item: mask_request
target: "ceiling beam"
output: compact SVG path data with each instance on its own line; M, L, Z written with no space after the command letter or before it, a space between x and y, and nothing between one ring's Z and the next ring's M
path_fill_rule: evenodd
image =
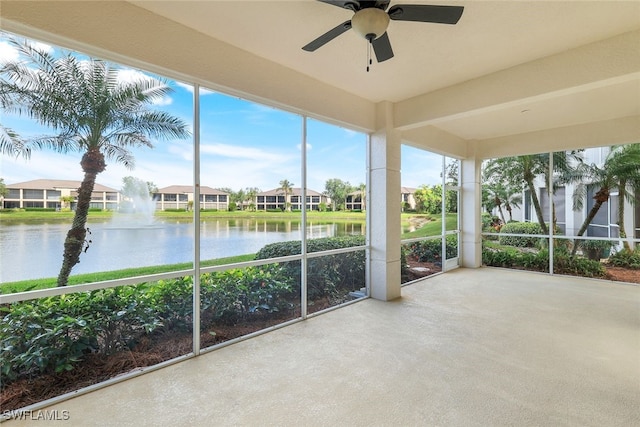
M549 152L635 143L640 143L640 115L628 117L545 130L476 141L476 153L479 158L484 159Z
M402 131L422 126L435 124L451 119L479 114L550 97L561 96L574 91L586 90L601 84L606 85L613 82L635 77L640 70L640 31L634 31L593 43L487 75L475 79L399 102L395 106L395 126Z
M433 126L426 126L420 128L412 129L402 132L401 137L403 144L409 145L421 149L427 150L439 154L460 159L467 157L467 141L438 128Z

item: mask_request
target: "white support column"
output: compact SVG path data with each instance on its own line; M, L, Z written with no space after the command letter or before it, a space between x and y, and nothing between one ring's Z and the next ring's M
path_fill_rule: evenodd
M400 132L393 129L393 109L391 103L385 102L378 105L378 131L371 135L370 146L370 199L368 203L368 208L370 232L370 290L372 298L386 301L401 297L401 267L400 263L401 223L400 165L401 149Z
M461 161L461 210L462 214L461 223L461 247L462 247L460 263L461 267L474 268L479 268L482 264L482 246L481 199L482 190L481 185L481 160L478 159L474 149L476 141L469 141L469 151L470 155L465 159Z

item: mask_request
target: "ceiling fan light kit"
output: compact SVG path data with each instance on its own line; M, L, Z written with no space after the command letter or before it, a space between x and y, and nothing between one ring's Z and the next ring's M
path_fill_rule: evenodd
M391 0L364 0L360 1L350 0L345 1L329 0L318 0L318 1L352 11L354 14L351 19L340 24L306 45L302 49L311 53L345 32L352 28L361 36L370 42L378 62L386 61L394 56L387 31L390 20L448 24L453 25L457 23L465 9L461 6L423 5L394 5L388 9Z
M371 42L381 36L386 32L390 19L388 14L383 10L375 8L368 8L366 9L362 9L356 12L351 20L351 26L359 35Z

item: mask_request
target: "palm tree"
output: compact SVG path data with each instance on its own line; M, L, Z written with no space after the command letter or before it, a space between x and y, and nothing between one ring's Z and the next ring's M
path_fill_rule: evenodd
M69 52L58 58L27 43L11 40L24 59L5 63L0 70L0 89L2 106L8 111L34 119L40 124L51 129L55 134L32 138L27 141L30 148L49 148L59 152L83 152L80 164L85 175L77 194L77 205L72 225L65 239L63 261L58 277L58 286L66 286L72 268L79 262L80 255L86 247L86 220L97 175L106 169L106 160L113 160L133 169L134 160L130 149L136 147L154 147L150 138L183 138L189 136L188 127L183 121L166 113L148 109L149 104L162 98L171 91L165 82L146 76L126 83L118 79L119 69L112 64L99 60L79 60Z
M21 138L13 129L0 125L0 154L16 157L21 156L25 158L30 158L31 150ZM5 108L9 105L8 99L3 92L0 97L0 106Z
M485 185L483 186L483 190L487 193L487 199L485 203L485 209L490 212L497 207L501 219L504 224L506 224L506 221L502 207L503 205L503 198L505 194L504 188L501 184Z
M252 211L255 210L255 200L257 195L260 191L258 188L254 187L247 187L245 190L245 199L248 203L248 209Z
M290 182L286 179L285 179L279 182L280 186L278 190L280 190L284 193L285 203L285 210L289 212L291 211L291 206L289 196L292 190L292 188L294 184Z
M541 206L534 182L537 176L544 176L545 183L549 183L549 157L548 153L536 154L495 159L488 162L485 168L485 177L494 177L499 182L507 183L512 190L519 189L520 184L525 189L529 190L531 200L543 234L548 234L548 228L545 222ZM551 192L547 188L552 205L553 205L553 195L560 184L566 183L573 170L573 163L581 161L581 150L577 151L561 152L553 152L553 170L555 178ZM551 206L554 211L553 223L555 227L555 206Z
M361 209L362 211L366 211L366 186L364 183L360 183L357 188L361 198Z
M603 204L609 200L611 190L615 188L619 189L619 203L622 202L619 212L618 222L621 226L621 237L624 232L624 198L631 199L633 193L640 193L640 143L613 147L602 165L581 163L568 180L577 183L573 196L574 210L582 209L587 194L588 186L598 189L593 197L595 202L586 217L576 236L579 237L583 235ZM571 255L575 255L579 245L579 239L574 245Z
M624 211L625 205L625 200L632 204L638 203L637 202L636 194L640 194L640 174L628 177L620 177L618 181L617 186L619 192L618 197L618 215L619 235L622 239L626 239L627 235L624 223L625 219ZM623 245L626 250L631 250L630 244L627 240L623 240Z
M542 210L534 183L535 177L546 173L545 168L548 169L548 161L542 161L542 155L522 155L524 156L508 157L491 160L485 167L485 176L499 176L498 182L504 179L514 185L519 183L529 190L534 208L543 234L548 234L548 229L544 220Z

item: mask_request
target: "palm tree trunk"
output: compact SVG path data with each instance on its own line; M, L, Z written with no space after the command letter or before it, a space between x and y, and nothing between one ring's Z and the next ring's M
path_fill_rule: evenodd
M507 224L506 223L505 217L503 212L501 202L500 204L499 199L496 198L496 205L498 209L500 216L502 220L503 224Z
M618 196L618 216L619 234L620 238L625 239L627 238L624 222L625 195L626 191L627 180L623 178L619 182L618 189L619 187ZM625 250L631 250L628 240L623 240L623 245Z
M542 234L548 234L548 229L544 220L542 211L533 182L533 180L526 179L526 181L530 192L533 205L540 225L542 230Z
M581 227L576 236L577 237L582 236L587 229L589 225L595 217L600 208L604 202L608 200L609 196L609 189L603 186L596 194L594 198L596 202L585 219ZM580 244L581 240L576 240L573 247L571 255L575 255Z
M63 262L57 280L57 287L67 286L69 276L73 267L80 262L80 255L85 245L87 232L86 223L92 195L97 174L103 171L106 167L102 153L97 149L93 149L84 154L81 163L82 167L85 172L84 178L78 191L77 204L72 226L67 235L64 244Z

